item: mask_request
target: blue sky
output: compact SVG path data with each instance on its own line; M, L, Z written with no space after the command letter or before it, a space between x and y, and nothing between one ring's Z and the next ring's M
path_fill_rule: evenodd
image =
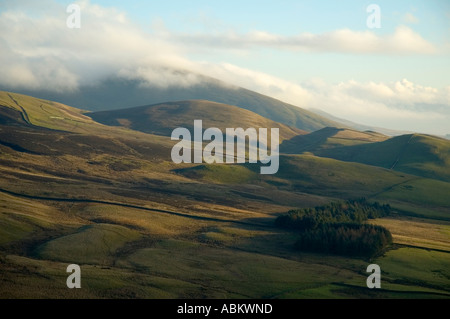
M445 0L347 1L272 1L262 0L232 1L142 1L94 0L88 1L18 0L13 2L0 0L0 26L5 31L0 37L0 44L6 53L0 57L8 67L3 72L12 74L0 81L6 87L28 87L42 89L45 84L56 90L76 90L79 84L100 81L102 76L114 75L141 78L147 83L158 86L188 85L191 80L174 78L173 74L162 74L167 67L179 68L210 76L266 94L304 108L319 108L335 115L365 124L440 134L450 133L450 2ZM67 29L64 24L67 14L64 9L71 3L78 3L81 8L82 27L77 30ZM366 23L369 14L365 11L370 4L377 4L381 11L381 28L369 29Z
M162 18L172 29L179 30L189 28L188 31L193 31L199 26L192 22L199 18L217 19L229 26L233 26L245 32L254 29L264 29L268 31L285 34L293 34L304 31L317 32L329 31L339 28L348 28L362 30L366 28L366 9L369 4L378 4L382 10L383 16L383 27L389 29L398 24L402 15L408 12L412 12L420 19L427 19L428 23L423 23L421 29L426 30L433 30L433 24L438 24L439 15L444 20L443 11L448 10L450 5L445 1L440 0L420 1L408 0L386 1L370 1L352 0L336 1L312 0L308 1L290 0L275 1L271 0L221 1L140 1L105 0L94 2L106 7L115 7L128 13L131 17L135 17L143 24L150 23L153 18ZM61 1L67 4L72 1Z

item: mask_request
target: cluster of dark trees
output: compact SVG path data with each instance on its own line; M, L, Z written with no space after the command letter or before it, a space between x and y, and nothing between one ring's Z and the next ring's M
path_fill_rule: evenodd
M334 224L324 224L316 229L300 232L299 238L295 244L295 248L303 251L307 251L327 253L350 256L364 256L369 257L375 255L381 251L387 246L392 243L392 237L390 233L386 228L379 226L367 224L338 223Z
M351 256L372 256L378 253L387 246L392 243L392 237L389 231L384 227L361 223L369 219L387 216L391 213L391 207L388 205L382 205L376 202L371 204L364 199L359 199L342 202L334 202L324 206L319 206L314 208L294 210L289 211L286 215L279 216L275 222L277 226L298 231L299 238L294 246L298 249L304 251L320 252Z
M351 200L344 202L335 202L322 206L318 206L314 208L308 208L295 210L291 210L285 215L279 216L275 222L277 226L287 228L299 230L314 229L321 225L329 223L361 223L366 220L388 216L391 212L391 208L390 205L382 205L377 202L373 203L369 203L365 198L355 200Z

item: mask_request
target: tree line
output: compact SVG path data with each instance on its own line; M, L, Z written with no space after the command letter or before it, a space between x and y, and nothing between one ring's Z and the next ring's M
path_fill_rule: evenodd
M391 213L391 207L388 205L383 205L376 202L371 204L363 198L341 202L335 202L322 206L311 208L292 210L276 219L275 224L279 227L290 229L298 232L299 237L294 248L304 251L320 252L351 256L372 256L378 253L392 243L392 237L390 232L384 227L367 224L362 223L367 220L387 216Z

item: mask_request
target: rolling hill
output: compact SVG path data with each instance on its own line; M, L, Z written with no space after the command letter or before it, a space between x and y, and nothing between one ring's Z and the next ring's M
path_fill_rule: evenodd
M275 122L250 111L234 106L213 102L201 100L196 100L192 101L184 101L172 102L117 110L96 112L86 114L96 121L105 125L122 126L135 130L158 135L170 136L173 130L178 127L183 127L188 128L192 133L193 129L194 120L203 119L203 128L217 127L224 133L226 128L279 128L281 140L290 139L300 134L306 134L306 132L299 129Z
M315 152L317 156L328 157L345 161L357 162L386 168L420 176L447 181L450 181L450 141L445 139L433 136L421 134L408 134L391 138L384 141L357 145L341 146L330 149L322 149Z
M304 135L297 136L283 142L280 147L281 153L294 154L313 154L317 156L336 159L341 161L354 162L375 166L424 177L446 181L450 181L450 141L439 137L421 134L407 134L393 137L389 137L382 134L370 131L359 132L355 130L329 127Z
M339 117L334 116L322 110L315 108L308 109L317 114L336 122L340 123L346 127L351 128L355 130L362 131L372 131L380 133L389 136L395 136L414 133L411 131L406 131L396 130L378 127L370 126L353 122Z
M83 110L78 109L59 103L10 92L0 91L0 101L2 121L5 124L18 124L33 127L41 127L50 129L71 131L76 132L82 130L82 125L95 125L94 121L83 115Z
M320 150L331 149L341 146L357 145L387 140L388 137L379 133L368 131L363 132L350 129L327 127L305 135L299 135L289 140L283 142L280 147L281 152L291 154L300 154L304 152L311 152L313 153Z

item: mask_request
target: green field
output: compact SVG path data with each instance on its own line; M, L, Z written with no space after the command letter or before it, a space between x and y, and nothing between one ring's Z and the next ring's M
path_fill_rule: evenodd
M375 260L380 266L383 271L384 279L387 283L383 288L389 289L392 284L396 284L397 289L400 289L399 284L416 287L417 291L428 291L432 290L437 292L448 291L450 287L450 257L448 252L442 252L429 250L410 248L400 248L400 249L388 252L385 257Z

